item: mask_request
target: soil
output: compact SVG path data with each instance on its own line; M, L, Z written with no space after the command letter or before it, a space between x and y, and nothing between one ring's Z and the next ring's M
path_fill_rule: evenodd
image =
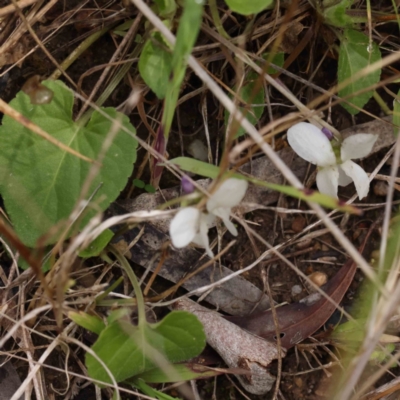
M60 64L84 38L108 24L113 27L137 16L135 6L124 10L123 1L87 0L80 12L81 1L70 0L57 2L42 19L33 26L40 40L46 41L46 49ZM289 24L283 35L281 48L285 53L285 59L295 53L295 57L287 70L326 91L337 83L337 40L331 29L321 24L316 12L305 0L297 5L301 12L296 24ZM199 94L195 94L178 106L167 148L169 158L189 155L188 148L195 138L207 145L201 106L206 104L211 152L215 161L221 159L225 142L225 125L223 108L192 72L188 71L180 96L181 99L199 89ZM283 360L279 399L310 400L327 398L333 380L331 368L323 367L333 360L325 345L318 345L318 339L309 339L304 346L290 350ZM276 304L296 302L308 294L307 284L281 260L262 264L243 276L264 291L266 272ZM347 259L330 233L309 241L309 252L292 258L291 254L299 250L296 246L286 248L284 253L306 275L319 271L325 273L329 280ZM285 214L269 210L257 210L246 215L254 230L271 245L278 245L317 220L311 214ZM45 79L56 69L53 63L40 48L17 63L6 63L0 69L0 98L8 103L31 75L38 74ZM65 355L60 347L45 362L62 370L46 369L45 378L49 399L66 399L87 400L97 398L94 387L75 377L68 383L63 372ZM233 88L239 80L234 67L239 65L230 52L221 45L213 46L216 42L203 28L195 45L206 47L202 52L194 51L195 56L203 60L207 69L227 88ZM138 85L144 88L142 106L148 122L156 132L164 105L141 81L136 62L106 101L105 106L117 107L127 99L132 89ZM232 38L246 32L245 48L248 52L256 54L266 41L281 28L279 24L256 37L257 30L271 20L273 11L268 9L253 19L235 14L227 15L223 25ZM122 38L111 31L101 37L66 70L75 83L88 71L97 66L107 64ZM263 396L244 395L226 376L220 376L215 380L198 381L198 390L203 399L273 399L273 392ZM223 257L222 262L234 271L252 263L257 255L265 249L261 244L254 244L243 229L239 229L237 244ZM324 114L339 131L356 124L372 120L371 116L383 116L383 111L372 98L364 108L366 112L351 116L339 103L325 110ZM358 248L367 230L374 221L383 219L383 207L370 209L361 217L351 216L344 225L345 233ZM257 126L261 127L295 110L288 100L275 90L268 87L270 102L274 104L270 111L266 108ZM120 199L134 198L145 190L132 187L132 180L137 177L147 183L152 179L145 149L140 149L134 173ZM74 276L81 287L90 288L103 272L99 266L102 260L90 259L75 265ZM305 105L319 95L318 91L282 73L279 78ZM375 34L388 41L386 47L382 45L384 55L398 48L398 24L374 24ZM153 138L143 121L143 117L137 108L128 114L140 138L151 144ZM362 273L358 272L342 304L350 313L364 280ZM72 355L68 363L68 370L81 374L85 353L71 344ZM103 68L83 78L80 94L87 97L99 79ZM42 331L52 336L58 333L53 315L49 314L37 324ZM383 101L391 107L392 97L389 91L397 92L397 84L389 84L377 90ZM361 162L362 168L371 173L385 154L386 150ZM371 236L364 256L368 260L381 241L379 231L375 230ZM292 209L307 209L306 205L288 197L281 197L277 206ZM165 169L160 184L161 189L176 186L180 181ZM25 33L18 42L26 55L36 44L29 33ZM36 360L46 349L49 340L34 336ZM371 0L372 10L389 12L392 3ZM372 204L385 202L385 198L371 190L369 196L361 202ZM163 292L171 284L160 278L152 286L153 293ZM22 382L28 371L27 364L23 361L14 361ZM90 347L95 337L80 329L77 337ZM11 259L4 252L1 264L6 277L11 267ZM107 280L112 283L121 275L121 271L115 267L107 272ZM341 189L340 198L347 199L353 195L355 189L351 186ZM341 318L337 312L322 331L330 329ZM15 27L19 25L19 18L12 13L5 19ZM279 134L274 138L276 147L287 145L283 135ZM306 36L309 28L315 30L302 50L301 42ZM282 1L281 14L290 16L289 4ZM144 35L146 28L144 18L136 35ZM221 16L227 9L225 3L218 1ZM102 399L111 398L111 391L102 390ZM382 384L392 378L387 373L376 385ZM391 167L386 164L380 173L388 175ZM27 296L32 299L38 286L33 287ZM390 74L389 69L383 69L382 80ZM294 285L300 285L301 292L292 293ZM208 18L206 23L214 27L207 7ZM0 46L8 40L0 33ZM74 109L76 114L82 105L78 100ZM172 396L178 396L178 392L173 388L168 393ZM334 353L341 352L330 344L329 349ZM359 30L368 32L368 28L362 23ZM135 399L133 395L124 395L123 399ZM277 374L277 365L272 365L272 371ZM12 351L13 345L8 343L7 351ZM327 100L318 106L323 107L329 104ZM108 78L115 76L114 68ZM115 18L106 19L115 12ZM397 191L394 200L400 200ZM399 368L390 371L396 375ZM2 1L0 8L9 3ZM97 311L105 315L106 309ZM138 44L133 42L130 51ZM230 239L224 239L223 244L227 244ZM151 315L155 320L161 315ZM106 88L104 83L99 93Z

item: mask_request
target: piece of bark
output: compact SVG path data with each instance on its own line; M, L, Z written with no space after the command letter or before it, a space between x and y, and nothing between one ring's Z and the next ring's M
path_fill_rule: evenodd
M269 308L269 299L262 291L241 276L238 276L214 289L206 296L205 300L219 309L232 315L247 315L254 310L261 311ZM158 275L175 283L188 273L197 269L211 259L207 256L201 257L204 253L190 247L178 250L171 251L169 256L165 260ZM146 268L154 256L169 239L168 235L160 231L150 224L146 224L143 235L126 256L134 262ZM210 284L232 273L232 271L224 266L214 263L182 284L186 290L191 291ZM125 248L132 242L139 233L139 229L135 228L114 240ZM157 267L159 256L151 265L151 270Z
M235 375L245 389L252 394L261 395L267 393L272 387L276 378L269 373L269 364L274 360L278 358L278 351L277 346L250 333L243 330L225 319L218 313L210 310L199 305L188 298L183 298L174 303L173 308L190 312L197 316L203 325L208 344L215 349L230 368L240 368L248 371L249 375ZM285 353L283 349L281 353L283 357Z

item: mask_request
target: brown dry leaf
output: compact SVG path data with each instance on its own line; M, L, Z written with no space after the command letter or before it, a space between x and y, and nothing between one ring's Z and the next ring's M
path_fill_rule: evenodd
M348 260L324 288L327 298L319 293L313 293L298 302L282 306L276 309L277 320L279 324L280 340L282 345L287 349L309 337L319 329L329 318L336 308L336 304L340 303L353 279L358 266L352 260ZM276 328L271 309L260 313L255 313L245 317L225 317L230 321L240 326L244 329L268 340L271 342L276 342Z
M303 31L304 27L305 26L301 23L297 21L293 21L289 24L288 24L287 28L284 32L281 44L280 43L280 48L284 53L288 53L288 54L292 53L295 49L298 43L299 39L299 34Z
M17 63L21 60L24 55L28 52L28 40L24 37L22 37L20 41L19 41L5 52L0 54L0 67L6 65Z

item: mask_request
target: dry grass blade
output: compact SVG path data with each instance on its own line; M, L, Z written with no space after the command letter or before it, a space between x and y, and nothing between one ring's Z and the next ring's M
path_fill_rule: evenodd
M0 17L15 12L17 8L18 8L22 9L31 5L39 1L37 0L21 0L17 2L15 3L17 4L11 4L0 9Z

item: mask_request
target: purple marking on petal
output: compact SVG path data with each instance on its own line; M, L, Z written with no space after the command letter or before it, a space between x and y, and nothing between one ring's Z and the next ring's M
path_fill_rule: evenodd
M195 188L192 182L187 175L183 175L181 181L181 186L184 193L189 194L193 192Z
M330 140L332 140L334 136L333 134L328 128L324 127L321 130L324 135Z

